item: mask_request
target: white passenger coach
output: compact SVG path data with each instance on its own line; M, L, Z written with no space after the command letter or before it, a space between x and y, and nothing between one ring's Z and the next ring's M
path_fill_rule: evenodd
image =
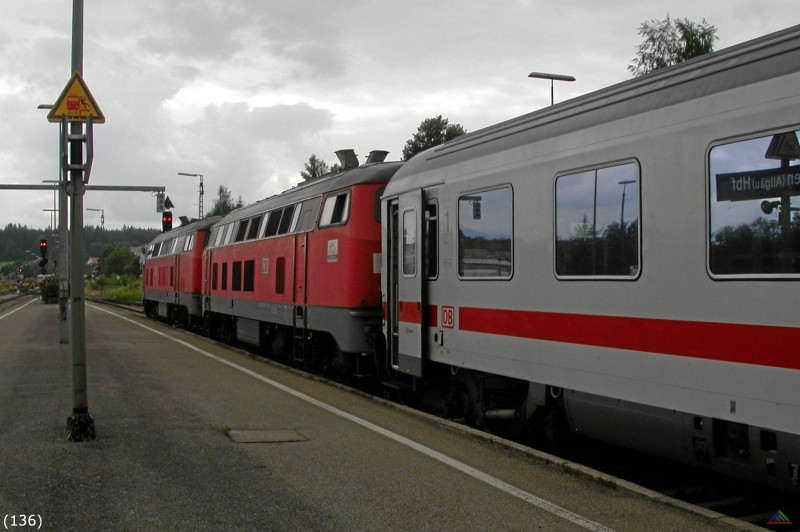
M800 459L800 147L800 25L483 129L417 155L394 175L383 196L382 286L387 357L393 369L416 386L439 387L446 402L478 425L506 424L527 427L554 441L561 429L797 491Z

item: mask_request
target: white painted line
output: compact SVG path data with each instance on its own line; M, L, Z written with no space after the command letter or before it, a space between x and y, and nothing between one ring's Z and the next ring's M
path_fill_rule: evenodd
M15 313L23 309L35 301L37 301L37 299L32 299L27 303L1 316L0 315L0 320Z
M295 397L397 442L451 467L461 472L541 509L589 530L596 531L611 531L607 527L583 517L546 500L524 491L472 467L407 438L392 432L365 420L338 409L241 366L217 356L189 343L110 311L93 305L88 305L93 308L120 318L162 337L167 338L189 349L246 374Z

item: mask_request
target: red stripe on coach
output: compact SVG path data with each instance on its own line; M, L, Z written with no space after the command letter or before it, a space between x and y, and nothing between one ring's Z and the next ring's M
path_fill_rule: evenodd
M541 340L665 354L800 370L800 329L785 327L619 317L469 308L458 309L458 326L459 330Z

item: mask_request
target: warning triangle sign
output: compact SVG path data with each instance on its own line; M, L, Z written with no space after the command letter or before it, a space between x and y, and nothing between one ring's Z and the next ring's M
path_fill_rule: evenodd
M794 160L800 158L800 144L795 132L788 132L774 135L765 154L765 158L781 160Z
M65 118L67 122L87 122L90 116L93 123L98 124L105 123L105 119L103 114L81 76L79 72L75 72L57 100L47 117L49 122L61 122L62 118Z

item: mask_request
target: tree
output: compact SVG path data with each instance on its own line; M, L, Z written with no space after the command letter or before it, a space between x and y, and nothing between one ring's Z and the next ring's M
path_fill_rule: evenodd
M321 176L329 172L329 168L326 162L318 157L314 154L312 154L307 163L304 164L304 171L301 171L300 175L305 180L316 178Z
M459 136L465 134L466 130L460 124L449 124L449 120L440 116L424 119L411 139L407 140L402 153L404 162L410 159L416 154L454 139Z
M236 202L233 201L231 192L225 185L220 185L218 191L218 196L211 210L206 217L219 216L225 216L233 210L243 206L243 201L240 195Z
M645 39L637 48L637 54L628 70L635 76L640 76L668 66L674 65L687 60L713 51L713 44L716 39L717 28L710 24L704 19L699 24L684 18L672 21L668 14L665 20L652 20L644 22L640 25L638 32Z
M111 275L138 275L140 266L138 258L135 255L128 247L118 246L106 246L100 259L100 265L101 273L106 276Z

